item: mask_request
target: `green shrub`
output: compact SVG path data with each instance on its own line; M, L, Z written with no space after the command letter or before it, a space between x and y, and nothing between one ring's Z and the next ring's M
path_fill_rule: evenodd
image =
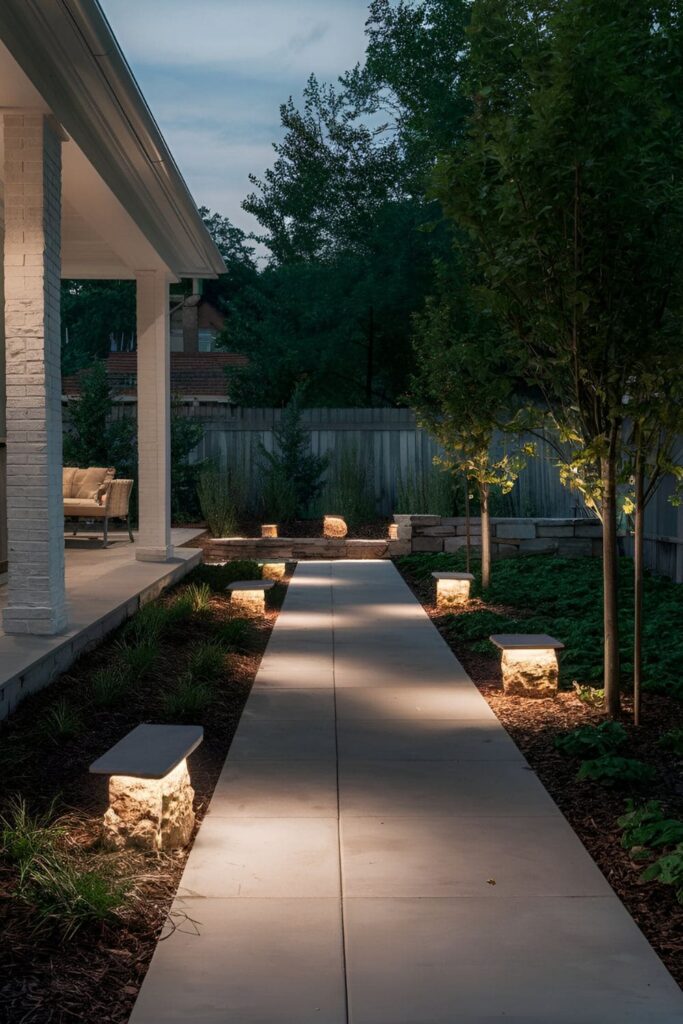
M398 514L425 514L445 516L452 516L457 513L458 504L464 505L463 487L450 472L435 465L431 465L421 471L408 472L405 477L400 475L397 482L397 494L394 511Z
M652 782L656 776L655 769L639 760L607 754L595 759L584 761L577 774L577 780L582 781L595 781L607 786L636 786Z
M128 675L130 680L134 682L143 678L151 672L157 662L160 652L160 646L158 642L143 642L134 646L124 643L117 645L116 650L122 667Z
M217 641L228 649L243 651L250 649L254 642L255 632L253 625L249 620L241 618L235 618L220 624L215 633Z
M214 692L212 688L207 682L194 679L189 671L180 677L169 692L164 696L162 705L165 715L173 721L191 723L206 712L214 697Z
M209 468L200 473L197 490L201 512L209 530L214 537L225 537L235 535L238 526L236 501L233 493L232 480L230 472L220 472L213 468Z
M669 846L683 841L683 821L664 817L660 801L652 800L637 807L632 800L627 803L627 813L618 818L618 824L623 831L622 846L630 851L633 859L642 859L648 856L650 847L654 849Z
M264 474L261 496L264 519L270 522L278 523L290 521L296 518L298 511L296 488L292 479L288 477L283 469L276 467L270 467Z
M111 708L123 702L128 694L130 685L130 673L120 665L115 664L99 670L93 675L90 690L93 702L99 708Z
M614 753L625 743L628 737L625 728L619 723L611 721L606 721L597 726L585 726L579 727L562 736L556 737L555 746L563 753L584 758L596 758L606 754Z
M679 727L670 730L663 734L658 742L658 746L664 750L671 752L678 756L683 756L683 728Z
M73 740L83 732L84 727L80 716L74 707L64 698L60 698L49 708L45 711L39 722L39 730L45 738L56 744Z
M683 903L683 842L680 842L673 851L662 856L643 871L640 879L644 882L657 881L661 884L673 886L679 903Z
M194 680L209 682L215 681L225 674L226 664L226 650L220 643L214 642L199 643L191 650L188 662L188 670Z
M265 515L275 521L286 521L298 515L305 515L321 493L323 486L322 479L328 465L328 457L314 455L311 450L310 431L302 424L302 388L297 388L273 432L273 451L268 451L261 443L259 450L264 481L263 498Z

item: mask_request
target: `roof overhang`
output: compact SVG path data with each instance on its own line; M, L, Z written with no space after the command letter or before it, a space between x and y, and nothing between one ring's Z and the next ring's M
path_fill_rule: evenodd
M74 244L65 246L63 276L130 277L132 272L160 262L176 277L213 277L225 271L224 263L203 222L193 200L98 3L94 0L1 0L0 13L0 107L51 111L72 140L63 147L65 232ZM68 252L73 251L70 270Z

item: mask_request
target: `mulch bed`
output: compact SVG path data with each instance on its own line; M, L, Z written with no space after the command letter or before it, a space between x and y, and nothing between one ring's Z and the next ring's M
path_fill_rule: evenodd
M177 677L194 642L214 636L216 623L229 619L228 597L214 591L209 613L196 615L161 641L161 657L152 675L138 684L120 708L98 709L88 700L88 686L94 672L111 662L116 636L84 656L50 687L24 701L0 732L0 765L4 798L19 793L33 810L46 810L56 797L55 813L65 818L71 850L76 850L84 865L127 878L132 884L132 897L118 919L107 925L88 926L66 942L54 933L31 935L25 908L15 899L16 870L0 859L0 1020L5 1024L71 1024L75 1022L126 1023L148 967L189 851L157 856L133 852L107 853L100 848L101 818L107 804L107 779L87 774L89 764L135 726L146 721L164 720L159 707L170 682ZM204 741L189 759L198 825L204 815L245 704L277 614L275 608L255 623L255 635L247 653L229 653L226 671L209 711L203 715ZM55 743L40 736L39 722L61 697L77 708L84 721L82 733L67 742ZM278 608L285 591L280 584L271 593Z
M560 692L555 699L531 699L503 694L499 657L472 652L466 644L454 643L447 627L447 618L433 605L430 588L406 575L406 581L522 753L547 789L615 891L677 982L683 987L683 906L677 902L672 887L638 881L645 865L633 861L622 845L617 820L624 812L628 793L589 782L576 782L579 761L560 753L553 744L557 736L579 726L597 725L606 719L601 710L586 704L573 692ZM642 726L632 726L632 700L623 696L621 721L629 733L628 754L657 768L657 781L637 796L661 800L672 817L683 818L683 778L680 761L657 745L663 733L682 722L681 702L647 692L643 698ZM505 614L519 614L519 609L495 606L474 600L469 607L487 609Z

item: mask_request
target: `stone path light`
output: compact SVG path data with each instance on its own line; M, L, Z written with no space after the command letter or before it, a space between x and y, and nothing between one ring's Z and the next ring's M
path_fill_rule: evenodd
M464 572L433 572L432 576L436 582L436 603L439 608L458 607L464 605L469 601L471 584L475 577L470 573Z
M194 791L191 785L186 758L203 741L203 729L198 726L153 725L147 724L135 728L90 766L90 773L109 775L109 805L104 817L104 839L107 846L114 849L129 847L155 852L179 849L187 845L191 837L195 820L193 805Z
M275 581L283 579L286 573L286 562L268 562L262 564L262 578L266 580L271 580Z
M263 524L261 527L261 536L263 537L278 538L278 528L277 524Z
M554 696L558 691L559 671L557 651L564 649L564 644L547 634L498 634L490 636L490 641L502 651L501 663L504 689L506 694L534 697L543 697Z
M265 614L265 592L269 590L275 585L273 580L263 579L261 580L239 581L229 584L227 588L231 595L231 608L240 614L256 616Z
M324 515L323 532L325 538L337 538L341 539L347 536L348 528L346 523L343 517L335 515Z
M389 524L388 531L388 538L391 540L398 540L398 526L395 522L391 524Z

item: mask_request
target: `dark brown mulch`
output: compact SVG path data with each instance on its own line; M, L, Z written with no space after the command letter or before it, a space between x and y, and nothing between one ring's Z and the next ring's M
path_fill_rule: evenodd
M21 794L33 810L45 810L56 797L55 813L65 818L68 848L82 866L128 880L132 896L118 918L109 924L85 928L66 942L55 933L31 934L31 917L15 896L16 870L0 859L0 1021L4 1024L71 1024L75 1022L126 1023L153 953L189 851L159 856L130 853L106 853L100 848L100 821L107 804L106 779L88 774L88 764L140 722L164 720L160 707L166 689L182 670L193 643L211 637L215 623L229 618L227 596L213 595L210 614L195 616L188 625L163 639L160 661L149 678L138 683L123 706L101 711L88 699L88 686L95 670L110 663L116 637L84 656L52 686L25 701L5 725L0 736L0 767L3 783L2 806L11 794ZM203 717L205 740L189 760L198 824L205 813L278 612L272 609L257 623L254 641L248 652L228 654L227 669L211 708ZM55 743L41 735L40 721L61 697L77 708L84 724L81 733L69 742ZM279 606L285 589L279 584L274 603Z
M628 793L589 782L577 782L576 775L580 762L557 751L555 737L571 729L604 721L602 710L586 704L573 692L560 692L555 699L531 699L503 694L499 658L473 652L464 644L455 643L442 614L430 601L431 587L406 577L407 582L495 713L530 764L674 978L683 988L683 907L677 901L672 887L638 881L645 864L634 862L622 845L617 820L624 812ZM683 819L683 763L657 746L662 733L682 723L681 703L649 692L644 698L642 726L632 726L632 700L624 695L621 720L628 732L627 756L637 758L657 768L657 781L635 796L662 801L669 814ZM476 601L471 606L520 615L519 609L502 608Z

